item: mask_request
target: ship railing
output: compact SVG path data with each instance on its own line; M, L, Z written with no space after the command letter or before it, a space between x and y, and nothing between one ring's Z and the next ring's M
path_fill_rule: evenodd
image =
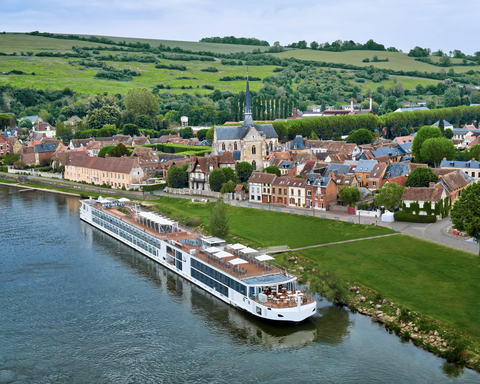
M258 303L266 307L273 308L292 308L298 306L297 298L301 301L301 305L305 305L314 302L314 299L303 293L302 295L291 295L291 297L287 298L274 300L268 297L266 302L260 301L257 296L253 300Z

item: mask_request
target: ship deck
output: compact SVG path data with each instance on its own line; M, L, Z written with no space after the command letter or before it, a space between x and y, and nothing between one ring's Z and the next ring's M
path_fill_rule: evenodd
M179 227L177 232L167 233L160 233L146 225L135 220L134 215L121 212L118 207L104 208L100 203L92 205L97 209L113 216L118 220L123 221L156 238L171 244L176 247L190 253L191 250L195 250L194 256L229 275L241 280L246 278L259 277L269 275L284 275L283 281L279 281L278 284L291 279L286 275L284 271L267 263L256 260L254 256L242 255L240 251L235 251L226 249L224 250L232 255L230 256L219 258L205 252L201 247L188 244L181 242L184 240L189 240L198 239L199 235L193 231ZM228 262L238 258L244 259L246 263L235 266Z

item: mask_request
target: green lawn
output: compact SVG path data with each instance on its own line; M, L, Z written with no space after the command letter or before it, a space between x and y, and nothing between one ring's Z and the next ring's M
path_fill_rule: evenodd
M298 253L318 263L321 268L334 271L347 278L382 293L387 298L427 315L450 324L467 332L480 340L480 306L478 305L480 288L480 259L477 255L457 250L405 235L391 237L323 247L300 251Z
M305 246L381 235L395 232L387 228L373 226L359 225L338 221L272 211L231 206L227 207L231 235L242 237L257 247L263 247L281 245L287 245L293 248ZM155 205L169 214L180 216L196 216L208 226L208 217L214 204L192 203L191 200L162 197L161 199L154 201Z

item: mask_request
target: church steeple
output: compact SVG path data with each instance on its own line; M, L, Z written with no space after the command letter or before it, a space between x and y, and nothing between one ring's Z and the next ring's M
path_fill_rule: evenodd
M246 126L253 126L254 124L252 116L251 101L249 88L248 71L248 66L247 68L247 80L246 91L245 108L245 112L244 110L245 117L243 125Z

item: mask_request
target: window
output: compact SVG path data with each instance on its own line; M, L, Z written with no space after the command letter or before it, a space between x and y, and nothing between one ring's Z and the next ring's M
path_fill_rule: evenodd
M298 196L301 196L301 191L299 188L298 192Z
M254 146L252 146L252 154L255 155L256 153L256 147Z
M291 193L289 194L293 195L294 194L294 190L292 189L291 188Z
M256 168L256 161L253 161L252 164L253 169L255 172Z
M237 142L235 142L234 145L234 150L236 151L238 149L237 146Z
M272 192L274 195L275 191L275 188L272 188Z
M225 143L222 143L222 150L225 151L226 147L225 148Z
M311 196L311 190L307 190L307 196Z

